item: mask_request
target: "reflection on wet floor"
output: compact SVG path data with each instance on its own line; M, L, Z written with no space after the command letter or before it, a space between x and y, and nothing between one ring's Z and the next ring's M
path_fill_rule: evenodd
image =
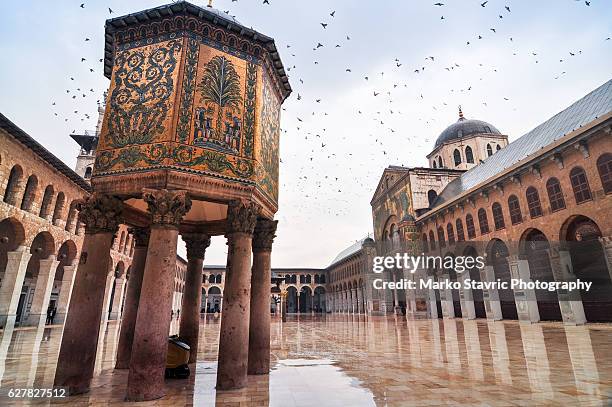
M289 317L285 324L273 319L272 332L272 370L269 376L249 376L249 386L242 390L218 393L214 390L219 328L219 319L203 319L197 365L190 379L167 381L167 397L146 405L288 406L457 405L501 405L505 406L544 405L612 405L612 325L564 326L560 323L520 324L516 321L442 320L406 321L402 318L330 315L319 317ZM61 336L61 326L15 329L9 325L0 335L0 387L4 395L9 388L48 387L52 385ZM49 404L94 405L112 403L131 405L123 402L128 371L113 371L119 325L113 320L102 330L92 389L89 394L63 399L18 401L0 397L0 405ZM178 329L178 322L173 320L172 331Z

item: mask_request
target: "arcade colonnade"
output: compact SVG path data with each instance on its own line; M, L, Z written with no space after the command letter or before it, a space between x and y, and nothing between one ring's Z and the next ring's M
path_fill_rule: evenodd
M332 312L339 313L360 314L367 313L367 305L366 291L363 280L361 277L358 281L356 280L345 282L332 286L331 295L331 306Z
M165 394L164 377L176 266L176 249L179 233L187 243L187 264L180 322L180 334L191 347L190 362L195 362L197 355L199 327L202 298L202 271L205 252L210 243L210 236L204 232L179 232L182 220L192 205L186 191L144 190L143 195L151 222L149 227L134 227L129 230L135 241L130 279L127 289L117 353L116 369L129 369L126 400L136 401L157 399ZM259 217L259 208L257 204L229 201L226 235L228 242L228 260L224 296L224 310L221 325L217 381L217 389L226 390L244 387L248 374L268 374L270 358L270 258L277 222ZM103 309L105 277L99 270L108 266L113 236L122 222L123 202L114 196L94 193L80 206L80 216L85 224L85 235L61 345L54 386L68 387L70 395L89 391L93 373L98 336Z

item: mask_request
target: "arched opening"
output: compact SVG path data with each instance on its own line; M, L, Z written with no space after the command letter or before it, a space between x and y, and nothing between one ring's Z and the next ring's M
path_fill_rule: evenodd
M222 274L217 274L215 277L215 284L221 284L222 280Z
M471 214L467 214L466 217L466 226L468 237L469 239L473 239L476 237L475 226L473 218Z
M455 149L453 153L453 157L455 166L459 166L460 165L462 161L461 158L461 154L459 150L457 149Z
M478 210L478 216L480 231L480 233L484 235L489 233L489 230L488 219L486 211L483 207Z
M427 235L428 234L424 233L422 235L422 250L425 252L429 251L428 243L427 239Z
M469 163L474 163L473 151L471 147L470 146L466 146L465 151L466 162Z
M52 222L56 225L56 222L62 218L62 213L64 209L65 201L65 195L62 191L57 195L56 202L53 214Z
M462 220L459 218L457 218L455 224L456 222L456 227L457 239L460 243L461 242L465 241L465 238L463 224Z
M497 144L496 147L496 151L502 150L501 149L501 145Z
M60 247L58 251L57 259L59 263L56 269L55 281L60 281L63 279L64 267L72 265L76 257L77 253L77 247L75 243L71 240L66 240Z
M430 190L429 190L427 194L429 206L431 208L438 195L436 191L432 189Z
M487 144L486 148L487 152L487 156L492 156L493 152L493 150L490 144Z
M6 218L0 222L0 281L4 281L4 275L8 261L8 253L16 250L20 246L24 245L25 235L25 230L22 224L18 221L12 218Z
M600 178L601 183L605 194L612 193L612 153L603 153L597 160L597 166Z
M455 242L455 236L453 227L452 223L449 222L447 225L446 230L447 228L447 237L449 245L453 245Z
M27 285L27 281L34 281L34 287L36 287L35 279L38 279L40 270L40 261L48 258L55 253L55 244L52 235L48 232L44 231L36 235L30 247L30 252L31 256L28 262L24 281L21 292L25 294L21 296L18 305L16 320L19 324L25 320L26 306L28 302L28 288L24 289Z
M497 202L495 202L492 206L492 210L495 230L500 230L505 228L505 223L502 209L501 205Z
M9 177L5 191L4 196L4 202L14 206L16 205L19 191L21 187L21 183L23 175L23 169L18 165L14 165L10 172Z
M490 242L490 248L488 254L490 264L493 266L495 278L507 283L508 287L510 286L511 276L508 260L509 252L505 243L498 239L495 239ZM513 289L509 288L498 290L502 314L503 319L518 319L518 317Z
M72 201L70 205L67 219L65 227L65 230L69 232L75 232L76 230L76 225L78 216L77 203L76 201Z
M473 289L472 291L473 303L474 301L475 314L477 318L486 318L486 310L485 306L484 301L483 291L479 289ZM472 281L481 282L480 272L474 263L469 263L473 266L465 271L469 273L469 277ZM464 256L474 258L474 259L479 256L475 248L469 245L464 251Z
M84 179L90 179L92 175L92 167L87 167L84 174Z
M323 286L317 286L314 291L314 302L313 309L314 307L314 312L319 313L323 313L327 312L326 299L326 292Z
M429 245L431 250L435 250L436 248L436 244L434 234L432 230L430 230L429 233Z
M461 300L459 290L453 289L449 291L451 291L454 312L454 316L458 318L462 318ZM445 269L445 271L448 275L451 282L457 282L457 274L453 266ZM455 257L453 253L448 252L444 257L450 257L454 258Z
M439 168L443 168L443 164L442 157L439 156L438 159L438 166Z
M527 257L532 281L536 281L555 282L549 255L550 246L547 238L539 229L531 229L526 232L521 240L521 254ZM558 321L562 319L558 298L556 291L540 290L536 290L535 293L541 320L549 320Z
M553 177L548 180L546 184L547 192L549 198L549 202L551 207L551 211L554 212L565 208L565 201L562 189L560 183L558 179Z
M511 195L508 199L508 203L509 211L511 219L511 223L514 225L518 224L522 222L522 214L520 204L518 199L516 195Z
M531 218L535 218L543 215L540 199L538 191L535 187L531 186L526 190L526 198Z
M290 285L287 289L287 293L286 302L287 300L286 308L288 313L294 313L298 312L297 305L297 291L296 287Z
M587 321L594 322L604 322L612 321L612 282L606 264L604 251L599 239L602 235L599 226L591 219L585 216L578 215L568 220L563 228L561 237L568 241L573 270L576 277L584 281L593 281L590 291L581 290L581 296ZM563 235L565 229L565 237Z
M54 189L52 185L48 185L45 189L39 215L42 218L46 218L49 216L54 193Z
M446 247L446 244L445 237L443 228L440 224L437 229L437 235L440 249L441 248Z
M36 194L38 186L38 180L35 175L31 175L28 179L26 185L23 197L21 204L21 209L27 211L31 211L34 202L36 198Z
M434 158L433 164L433 168L436 169L437 167L437 163L435 159Z
M590 189L587 176L584 170L580 167L574 167L570 173L570 179L576 202L578 204L588 201L592 200L592 195Z
M221 312L222 306L222 294L220 288L216 286L211 286L208 291L206 298L206 305L207 313L216 313Z
M303 286L300 291L300 302L299 313L309 313L313 311L312 296L312 292L311 288L307 286Z

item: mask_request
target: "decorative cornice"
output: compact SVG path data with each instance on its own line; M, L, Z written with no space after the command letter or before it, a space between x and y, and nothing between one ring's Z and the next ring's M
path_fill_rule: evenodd
M150 229L146 228L138 227L132 227L128 229L128 232L132 234L134 238L135 247L148 247L150 233Z
M153 225L164 226L179 227L183 217L191 209L191 199L187 196L187 192L183 190L170 190L163 189L159 190L143 189L143 199L147 204L151 219Z
M78 203L77 208L79 211L79 220L85 224L85 230L86 234L108 233L116 233L122 221L123 204L121 200L113 196L104 194L95 193Z
M278 221L260 218L258 219L254 230L254 234L253 238L252 245L253 252L267 251L271 251L274 238L276 237L276 233Z
M227 234L236 233L244 233L253 234L260 208L256 203L247 203L237 200L233 200L228 203L227 220L228 227Z
M187 258L188 260L195 259L204 259L206 249L210 246L211 240L210 236L206 234L202 233L187 233L181 235L186 244Z

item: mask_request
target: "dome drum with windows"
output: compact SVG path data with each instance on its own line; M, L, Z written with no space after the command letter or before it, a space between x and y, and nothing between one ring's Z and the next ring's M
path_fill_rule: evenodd
M464 115L460 106L458 121L449 126L440 134L435 143L433 151L427 156L431 168L443 168L465 170L473 167L508 144L508 138L499 131L494 125L481 120L467 119Z

